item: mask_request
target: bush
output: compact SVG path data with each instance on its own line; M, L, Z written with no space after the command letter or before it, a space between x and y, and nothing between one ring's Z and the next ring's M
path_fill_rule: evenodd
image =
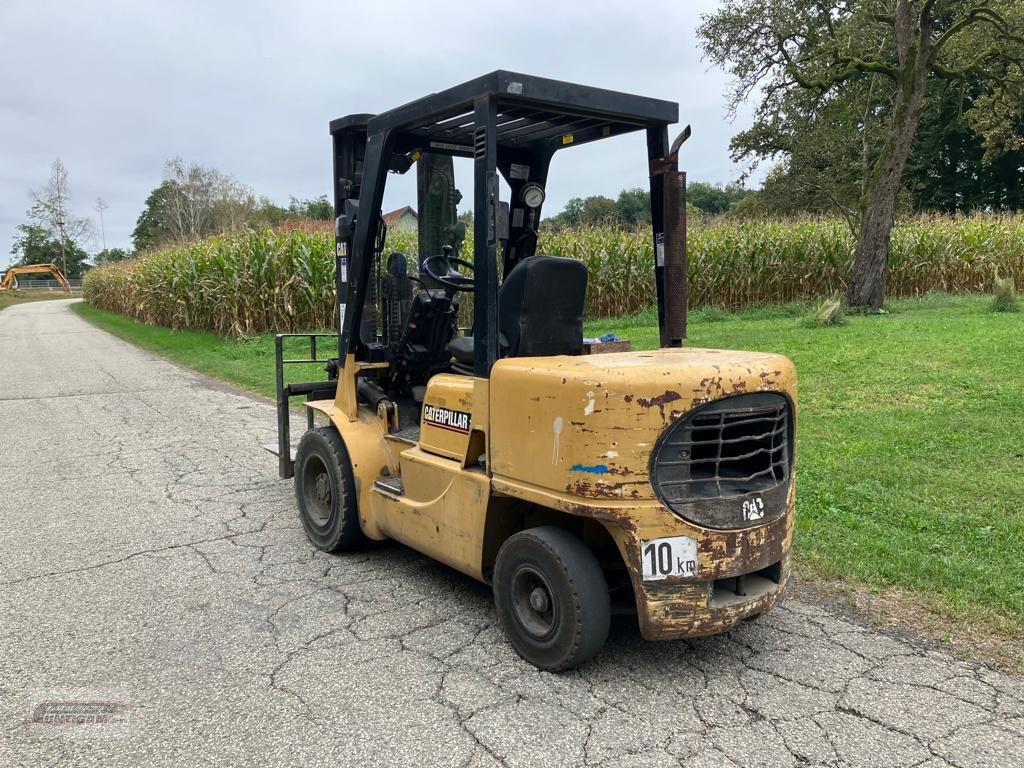
M840 325L846 322L842 301L838 295L826 300L815 310L813 314L806 318L805 325L812 326L831 326Z
M1019 308L1015 286L1013 279L1009 278L1000 278L996 277L994 285L994 297L992 307L995 312L1018 312Z

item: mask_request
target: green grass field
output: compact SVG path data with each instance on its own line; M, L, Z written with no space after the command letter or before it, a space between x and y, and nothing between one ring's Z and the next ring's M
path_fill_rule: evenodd
M910 590L915 600L942 621L979 628L1019 642L1024 624L1024 315L992 313L989 298L934 295L894 303L888 315L854 316L841 326L811 327L802 321L807 305L752 308L731 316L708 309L691 314L688 345L782 352L794 361L799 372L797 564L801 576L833 579L872 590ZM117 335L195 369L267 395L273 392L273 347L270 335L237 342L206 333L168 331L80 304L75 307L82 316ZM657 346L657 329L649 312L636 317L588 323L587 336L614 330L640 348Z

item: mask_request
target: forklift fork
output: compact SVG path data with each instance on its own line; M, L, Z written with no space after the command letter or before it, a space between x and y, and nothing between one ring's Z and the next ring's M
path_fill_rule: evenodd
M335 397L337 386L337 358L318 358L318 338L338 339L338 334L316 333L288 333L275 335L276 406L277 410L278 442L263 446L267 450L278 457L280 478L287 479L294 476L294 456L291 448L290 431L290 397L305 396L306 401ZM328 380L285 383L285 365L308 364L325 363ZM284 358L284 339L303 338L309 340L309 356L305 358ZM313 411L307 408L307 430L314 427Z

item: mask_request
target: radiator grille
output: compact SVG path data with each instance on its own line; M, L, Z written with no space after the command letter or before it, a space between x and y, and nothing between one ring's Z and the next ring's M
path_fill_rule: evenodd
M792 466L792 410L788 399L777 393L755 393L718 400L694 410L668 428L652 452L651 479L656 492L666 505L680 512L680 505L700 499L735 497L767 491L785 484L789 479Z

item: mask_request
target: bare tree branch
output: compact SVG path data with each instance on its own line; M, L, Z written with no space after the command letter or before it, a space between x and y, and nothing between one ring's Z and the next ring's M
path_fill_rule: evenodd
M42 188L29 192L33 203L29 211L29 217L60 242L62 265L62 271L67 273L67 252L70 245L79 246L79 240L91 239L93 231L92 223L88 218L74 216L69 210L70 194L67 169L58 157L51 166L51 175L46 185Z

